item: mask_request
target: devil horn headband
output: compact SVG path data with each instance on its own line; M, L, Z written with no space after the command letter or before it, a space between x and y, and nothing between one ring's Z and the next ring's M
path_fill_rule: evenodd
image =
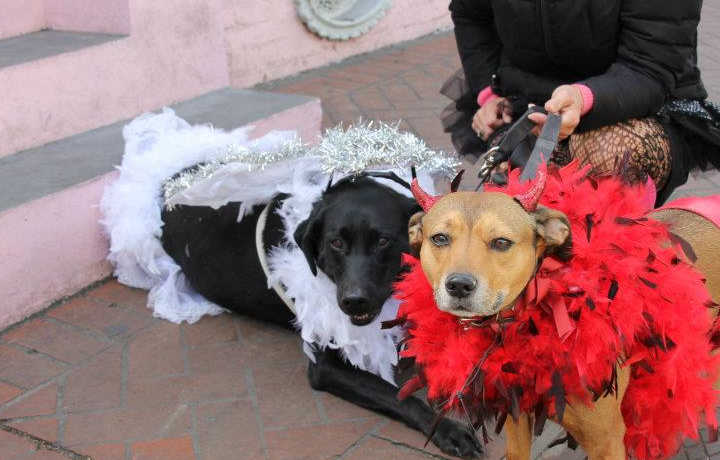
M520 194L515 195L514 197L526 211L530 212L535 211L546 184L547 176L547 169L545 164L542 164L537 170L535 179L527 190Z
M411 168L412 179L411 186L411 192L418 203L425 212L429 212L430 208L443 196L434 196L427 193L420 186L417 177L416 171L414 165ZM458 189L465 170L461 170L452 181L450 189L451 193L456 192Z
M428 212L433 205L442 197L438 196L434 196L429 194L422 189L419 184L417 177L416 171L414 165L411 168L412 181L411 182L411 190L412 194L416 200L423 210L423 211Z

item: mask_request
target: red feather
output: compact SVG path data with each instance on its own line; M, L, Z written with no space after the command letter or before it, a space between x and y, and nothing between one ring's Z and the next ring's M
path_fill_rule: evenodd
M411 270L397 286L398 297L403 300L398 315L408 321L410 338L401 356L414 358L427 387L429 400L445 403L445 409L460 410L458 394L462 394L466 405L503 416L518 409L553 416L565 407L565 398L588 402L617 388L616 364L625 358L625 366L631 366L631 382L621 406L627 428L625 442L630 455L643 460L671 457L680 447L684 437L696 438L703 418L713 431L717 425L715 410L719 394L712 388L719 374L720 356L714 356L711 338L720 343L720 327L711 320L706 307L712 303L700 274L689 264L677 261L677 247L666 247L671 236L663 223L643 218L648 209L645 186L631 187L614 178L587 179L587 169L573 164L549 172L540 204L560 210L568 216L573 234L573 257L565 263L547 257L513 311L514 321L478 321L469 324L436 308L432 290L417 259L405 256ZM516 170L511 172L507 188L494 188L512 196L524 192ZM482 375L482 381L467 385L472 372ZM593 216L591 238L586 238L588 216ZM626 225L630 218L643 225Z

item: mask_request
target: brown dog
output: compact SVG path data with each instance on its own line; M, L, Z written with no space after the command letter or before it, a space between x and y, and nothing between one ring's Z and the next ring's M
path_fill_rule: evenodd
M570 231L568 220L562 212L538 206L536 211L528 212L509 195L495 192L456 192L443 197L426 214L418 213L410 221L409 230L411 247L419 253L423 270L434 291L438 308L460 317L489 316L511 307L533 276L537 260L543 255L553 251L562 251L569 241ZM570 403L559 423L574 437L592 459L626 459L624 442L625 427L620 407L629 379L629 368L622 368L618 376L618 394L599 398L592 407ZM714 301L720 300L720 229L705 219L691 212L678 210L664 210L651 213L651 217L667 223L672 231L690 243L697 256L696 267L706 276L707 284ZM532 439L530 415L522 414L517 421L509 416L505 425L508 460L529 459Z

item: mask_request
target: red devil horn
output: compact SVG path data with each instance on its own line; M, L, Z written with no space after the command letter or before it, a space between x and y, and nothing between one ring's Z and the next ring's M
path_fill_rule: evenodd
M431 195L424 191L420 186L418 180L416 176L415 168L413 166L412 171L411 191L413 195L417 202L425 212L428 212L433 205L440 199L440 197Z
M433 205L440 199L440 197L431 195L424 191L420 186L418 182L417 177L411 181L411 190L413 195L417 202L425 212L428 212Z
M515 195L515 199L519 202L524 209L529 212L535 211L537 205L545 187L547 176L547 172L545 167L540 167L537 172L535 180L532 183L528 190L521 194Z

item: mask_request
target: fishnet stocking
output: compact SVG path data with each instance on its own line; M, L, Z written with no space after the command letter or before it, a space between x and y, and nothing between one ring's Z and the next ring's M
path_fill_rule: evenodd
M591 164L595 175L619 174L631 181L639 180L644 181L648 175L652 178L657 188L661 189L666 183L669 177L671 166L670 141L661 124L652 118L630 120L583 133L573 134L570 138L560 142L553 153L551 161L562 166L567 164L574 159L578 159L582 165ZM498 131L496 136L489 141L489 148L498 145L504 136L505 126ZM507 170L507 165L504 163L494 170L499 172Z
M595 174L600 175L621 173L628 179L642 179L648 175L653 179L657 188L661 189L667 181L671 166L670 141L661 124L654 118L633 119L595 130L570 136L568 144L570 157L579 160L581 164L591 164Z

